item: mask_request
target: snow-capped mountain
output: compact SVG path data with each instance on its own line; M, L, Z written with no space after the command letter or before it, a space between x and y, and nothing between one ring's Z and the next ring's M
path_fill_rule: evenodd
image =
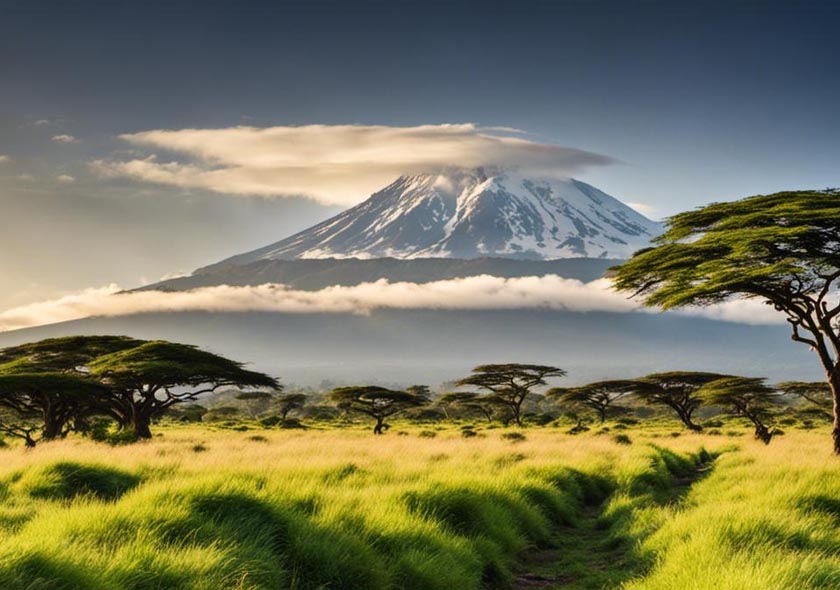
M530 178L511 172L492 172L481 168L438 174L423 174L401 177L363 202L326 221L272 245L226 260L222 264L247 264L260 260L324 258L462 258L495 257L546 259L585 257L622 259L648 244L661 230L661 226L606 193L580 181Z

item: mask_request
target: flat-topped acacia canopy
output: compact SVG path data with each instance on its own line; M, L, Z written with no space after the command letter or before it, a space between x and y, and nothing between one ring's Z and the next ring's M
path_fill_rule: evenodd
M523 403L532 392L534 388L546 385L547 379L562 377L567 374L565 370L553 366L517 363L479 365L474 368L472 374L456 382L457 387L475 387L486 391L500 404L504 405L509 409L511 417L518 426L522 426L521 408Z
M615 402L642 389L645 385L636 380L622 379L624 380L605 380L574 387L558 387L549 389L546 393L546 397L553 397L570 404L588 407L597 413L600 422L604 422L608 412Z
M329 399L340 408L368 415L375 419L374 434L382 434L384 427L384 420L389 417L413 407L418 407L430 403L430 399L424 395L406 391L393 390L377 386L347 386L336 388L330 392Z
M655 240L655 246L637 252L629 261L612 269L616 288L640 297L646 305L667 309L689 305L708 305L739 297L762 299L785 316L791 327L793 340L810 346L817 354L832 392L834 415L833 439L835 453L840 454L840 340L838 282L840 278L840 189L819 191L794 191L755 196L737 201L712 204L693 211L678 214L668 219L666 232Z
M56 422L58 428L68 421L60 422L59 408L76 407L74 417L84 417L81 401L94 412L104 413L116 419L121 427L130 427L140 439L150 437L150 422L175 403L191 400L224 386L279 389L277 380L265 374L245 369L243 364L199 349L194 346L163 341L147 341L118 336L79 336L51 339L0 350L0 377L5 377L9 387L16 386L15 393L10 389L0 390L0 404L12 409L37 406L53 414L44 414L45 433L52 432L51 422Z
M245 387L266 387L273 388L278 386L277 380L264 374L244 369L242 363L201 350L194 346L163 341L147 341L137 346L98 357L88 364L88 368L92 377L107 378L111 383L144 384L151 384L161 387L195 386L212 383L216 386L233 385Z
M797 317L800 311L807 312L809 296L827 305L825 313L834 318L840 310L836 303L829 307L827 297L835 292L833 283L840 275L840 190L786 192L752 197L738 201L714 204L689 212L681 213L667 219L667 231L655 240L656 246L638 251L628 262L613 269L616 287L641 295L646 304L659 306L665 309L692 304L701 305L723 301L733 296L760 297L788 308L792 302L801 308L789 310Z
M713 405L722 406L735 415L745 417L753 423L755 430L754 437L768 445L777 431L768 426L767 421L772 418L771 409L780 403L780 394L776 389L767 385L765 378L740 377L727 377L710 382L703 386L698 393L701 398Z
M21 372L29 373L42 372L75 372L84 367L92 360L103 355L142 345L145 341L123 336L106 336L74 336L48 339L0 349L0 373Z

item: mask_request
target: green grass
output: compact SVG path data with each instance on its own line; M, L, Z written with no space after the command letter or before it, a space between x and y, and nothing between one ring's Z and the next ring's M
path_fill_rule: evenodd
M33 450L11 447L0 449L0 588L7 590L401 589L430 590L543 587L550 588L741 589L840 588L840 465L828 453L825 431L791 432L765 448L747 436L668 435L669 430L633 426L622 431L633 441L628 445L607 434L568 435L555 428L530 428L523 438L506 429L485 430L465 439L458 428L440 428L432 438L419 428L401 427L408 435L375 437L359 429L238 432L193 427L170 427L152 442L114 447L76 439L42 445Z
M840 461L825 451L826 432L817 437L792 433L765 449L752 447L723 455L707 478L695 485L684 503L642 545L643 551L657 557L656 567L629 586L654 590L706 590L710 588L736 588L740 590L840 589Z

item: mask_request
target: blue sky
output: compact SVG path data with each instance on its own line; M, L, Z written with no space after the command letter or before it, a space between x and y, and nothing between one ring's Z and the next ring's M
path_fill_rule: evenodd
M581 178L626 201L645 204L656 218L708 202L776 190L840 185L839 53L836 42L837 2L448 2L433 1L165 2L3 0L0 6L0 204L9 227L1 238L0 308L50 294L114 281L127 286L194 267L280 238L337 210L302 198L246 197L98 175L89 164L100 159L131 158L136 148L118 135L164 129L363 124L398 127L450 123L514 127L528 132L527 138L607 155L622 163L585 170Z

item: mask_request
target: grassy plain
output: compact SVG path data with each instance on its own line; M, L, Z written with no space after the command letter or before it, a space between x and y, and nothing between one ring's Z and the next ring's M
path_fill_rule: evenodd
M570 435L557 428L526 428L523 441L506 429L490 429L466 439L455 426L431 430L398 424L387 435L376 438L361 428L290 431L268 430L230 431L198 426L170 426L151 442L117 447L75 438L26 450L19 447L0 448L0 589L9 590L176 590L360 589L466 590L484 588L618 588L654 590L773 590L840 589L840 462L831 456L827 431L790 431L767 447L751 439L746 428L728 434L669 434L675 428L632 426L624 430L631 444L611 433Z

